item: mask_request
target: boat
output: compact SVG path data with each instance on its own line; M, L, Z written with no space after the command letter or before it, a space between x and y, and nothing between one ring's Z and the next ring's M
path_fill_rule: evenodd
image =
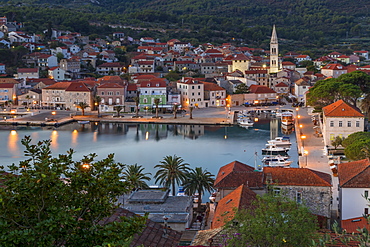
M217 194L217 192L213 192L213 194L212 192L209 198L209 199L212 203L215 202Z
M286 167L290 166L290 165L293 161L286 160L282 159L281 159L274 161L270 161L266 163L267 166L272 167Z
M272 144L266 144L266 148L263 148L262 150L262 154L265 155L286 155L290 148L284 147L277 147L276 145Z
M261 161L266 164L269 162L274 161L282 160L286 160L289 159L289 156L279 155L272 155L270 156L264 156Z
M87 124L91 122L87 120L82 120L80 121L76 121L80 124Z
M293 125L294 123L294 114L291 112L283 112L281 115L281 121L282 125Z
M292 143L290 142L290 138L285 136L281 137L276 137L276 138L272 140L268 140L268 143L271 144L275 144L276 146L289 147L290 147Z
M254 122L248 118L241 118L237 120L238 124L242 126L253 126L254 124Z
M185 191L183 186L179 186L178 189L177 196L185 196Z

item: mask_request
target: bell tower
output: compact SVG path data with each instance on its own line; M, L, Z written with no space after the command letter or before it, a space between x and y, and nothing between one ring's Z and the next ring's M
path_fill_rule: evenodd
M273 29L270 44L270 68L269 73L277 73L280 69L279 55L278 46L278 40L275 26L274 24Z

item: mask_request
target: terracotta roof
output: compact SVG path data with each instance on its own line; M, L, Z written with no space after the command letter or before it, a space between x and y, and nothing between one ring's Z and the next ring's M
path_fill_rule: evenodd
M18 68L17 71L19 73L36 73L40 70L37 68Z
M288 85L283 82L281 82L276 85L274 86L277 87L288 87Z
M221 91L225 90L225 89L221 87L214 83L208 82L202 82L204 85L204 90L211 91Z
M98 66L99 67L124 67L119 63L104 63Z
M72 82L66 89L66 91L70 91L83 92L91 92L85 84L81 82Z
M115 82L120 83L124 81L120 76L105 76L103 77L98 79L98 82L102 83L105 82Z
M237 54L233 56L232 60L250 60L250 58L243 54Z
M0 83L8 83L17 84L20 83L16 80L12 78L0 78Z
M12 83L0 83L0 88L14 88L16 84Z
M276 93L275 91L266 86L258 85L251 85L250 88L249 87L251 93L259 94L266 93Z
M331 187L331 175L326 173L321 172L305 168L292 168L270 167L265 167L263 170L264 175L265 183L273 183L278 185L303 186L310 186Z
M72 82L58 82L56 83L55 83L51 85L44 88L45 89L64 89L64 90L68 88Z
M338 164L338 172L339 184L341 187L348 188L369 188L370 186L370 163L368 159L364 159L362 160L345 163Z
M267 70L263 69L258 69L254 70L251 70L245 71L245 74L267 74L268 72Z
M167 236L164 235L164 226L160 224L147 219L145 227L140 233L134 235L131 243L129 247L142 246L146 247L157 246L170 247L177 246L181 239L182 233L171 229L170 228L166 229ZM122 208L118 208L111 216L99 222L102 225L110 223L117 221L121 221L121 217L130 217L139 216L132 212Z
M288 61L283 61L282 63L283 67L285 65L294 65L294 66L296 65L292 62Z
M131 83L129 83L127 87L127 91L136 91L137 89L137 84Z
M295 82L296 85L299 86L309 86L310 84L310 79L307 77L303 77L301 78L296 81Z
M342 100L339 100L323 108L324 115L327 117L364 117L364 115L359 111L346 103Z
M346 70L346 69L343 65L339 64L329 64L325 65L322 69L337 70Z
M348 234L349 233L358 233L357 229L362 228L366 228L369 230L370 230L370 226L366 218L362 217L356 217L358 218L354 218L346 220L342 220L341 223L341 228L346 230ZM355 245L358 246L360 245Z
M97 87L100 88L124 88L124 87L116 83L115 83L107 82L109 83L104 83Z
M217 204L216 210L215 210L211 228L216 228L224 226L227 222L233 219L237 210L248 208L252 207L252 203L256 198L256 193L254 192L244 185L243 184L220 200Z
M155 80L151 80L149 81L141 82L140 85L140 87L146 88L161 87L166 87L166 82L161 80L162 81Z
M254 168L248 165L242 163L238 161L234 161L222 167L221 167L215 180L214 185L215 186L219 183L232 172L253 172L254 170Z

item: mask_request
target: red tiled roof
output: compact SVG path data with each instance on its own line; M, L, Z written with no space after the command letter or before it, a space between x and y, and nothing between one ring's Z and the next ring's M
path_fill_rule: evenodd
M276 93L275 91L266 86L258 85L251 85L250 88L249 87L251 93L259 94L268 93Z
M342 100L339 100L330 105L327 106L322 109L326 117L364 117L364 115L360 112L351 106L346 103Z
M85 84L81 82L72 82L66 89L66 91L70 91L83 92L91 92Z
M249 172L253 172L254 170L254 168L248 165L242 163L238 161L234 161L220 168L217 176L214 183L215 186L228 175L232 172L235 171L241 172L242 171Z
M127 87L127 91L136 91L137 89L137 84L131 83L129 83Z
M124 87L116 83L104 83L99 86L97 87L100 88L124 88Z
M296 65L292 62L288 61L284 61L283 60L282 65Z
M19 73L36 73L40 70L37 68L18 68L17 71Z
M342 220L341 223L341 228L346 230L348 234L349 233L359 233L357 230L357 229L362 228L367 228L370 232L370 226L366 218L362 217L356 217L358 218L354 218L346 220ZM355 245L358 246L360 245Z
M252 202L256 199L256 193L254 192L244 185L242 185L227 195L218 202L214 215L211 228L217 228L225 225L229 221L233 219L237 210L242 209L249 208L252 206Z
M0 83L0 88L14 88L16 84L14 83Z
M305 168L292 168L270 167L265 167L263 170L264 175L265 183L271 183L268 180L272 179L272 183L279 185L302 186L314 186L327 187L331 187L331 175L326 173L321 172Z
M362 160L345 163L338 164L338 172L339 184L341 187L350 188L369 188L370 186L370 163L368 159L364 159Z
M233 56L232 60L250 60L250 58L243 54L237 54Z
M166 82L163 80L151 80L149 81L145 81L140 83L140 87L147 88L162 87L166 87ZM159 77L158 79L160 79Z
M211 91L220 91L225 90L225 89L221 87L214 83L208 82L202 82L204 85L204 90Z
M64 90L68 88L72 82L58 82L56 83L55 83L51 85L44 88L45 89L64 89Z
M346 70L346 69L343 65L339 64L329 64L325 65L322 69L337 70Z
M276 85L274 86L277 87L288 87L288 85L283 82L281 82Z
M119 63L104 63L98 66L99 67L124 67Z

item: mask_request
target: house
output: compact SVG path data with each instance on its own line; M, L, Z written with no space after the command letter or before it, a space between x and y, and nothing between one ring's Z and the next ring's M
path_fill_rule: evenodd
M328 64L321 68L321 73L327 77L329 77L338 78L340 75L345 74L347 73L347 69L342 65L340 64L336 64L330 63L332 64Z
M28 107L29 108L39 108L41 105L42 96L41 95L42 91L39 89L31 89L26 93L18 96L18 105L24 105Z
M336 59L342 55L341 53L337 52L332 52L327 55L328 57Z
M167 97L166 80L161 78L156 78L148 81L144 81L140 83L138 90L139 92L140 104L141 110L146 110L155 108L154 100L157 98L160 99L160 105L166 105L167 103Z
M244 72L246 78L250 80L256 81L258 85L267 86L269 86L269 77L268 70L264 69L261 69L257 70L249 70Z
M151 61L139 61L137 62L138 70L137 68L137 73L154 73L154 62L153 60Z
M345 55L342 55L338 57L337 60L345 64L349 64L350 62L350 57Z
M193 200L191 196L169 196L169 190L153 189L147 190L137 190L128 195L123 196L124 208L142 216L148 213L148 219L157 223L160 223L168 226L172 229L178 231L183 231L191 225L193 217Z
M282 64L282 69L286 69L295 70L296 66L293 62L287 61L283 61Z
M204 84L200 82L200 81L193 78L191 78L183 77L182 79L177 82L177 89L178 91L181 95L181 102L182 106L186 108L189 107L205 107L206 105L205 101L204 100Z
M173 46L171 47L173 51L181 53L191 48L193 46L190 43L186 42L174 42Z
M312 60L310 56L308 55L298 55L296 58L297 62L299 63L303 61L311 61Z
M41 54L40 53L37 59L37 65L40 69L44 69L58 66L57 57L53 55Z
M49 78L54 80L57 81L61 81L65 79L65 72L66 74L65 70L64 70L59 67L53 67L48 70L48 76Z
M309 209L312 214L319 216L319 219L322 219L321 225L327 227L331 216L331 206L332 190L331 192L332 184L331 175L326 173L306 168L293 168L271 167L264 167L263 171L264 177L264 184L267 185L272 186L272 188L267 187L267 189L272 189L275 193L283 195L296 202L305 205Z
M244 72L249 70L250 66L250 62L251 60L250 58L243 54L236 54L232 57L231 61L232 61L231 67L230 65L229 68L228 72L233 72L237 70L241 71L244 75Z
M289 87L286 83L282 82L278 83L278 84L274 86L274 89L278 95L288 95L290 91L289 92Z
M296 95L298 102L304 102L305 96L306 93L308 92L311 85L311 80L309 77L305 76L300 79L296 81L295 80L294 87L294 94Z
M106 82L97 87L96 91L96 95L100 97L101 98L100 109L102 111L114 111L114 106L117 105L124 105L125 99L125 88L124 86L117 83L107 82Z
M145 247L160 246L178 246L182 235L182 233L174 230L168 227L163 224L155 222L149 219L147 219L144 227L141 232L134 235L131 242L129 246L132 247L141 246ZM108 223L121 221L121 218L127 218L136 217L139 216L130 211L122 208L117 208L111 216L104 219L98 224L104 225Z
M72 59L61 59L59 64L60 68L64 70L70 79L78 77L78 74L81 70L81 64L79 59L75 58L70 58Z
M3 105L10 101L14 102L12 103L18 103L16 102L17 98L17 84L15 83L0 83L0 104Z
M361 131L364 131L364 116L359 110L343 101L344 100L340 100L323 108L323 114L322 131L324 139L324 143L327 148L328 149L332 147L331 142L338 136L344 138L353 133Z
M98 66L97 66L96 70L98 74L103 75L120 75L122 72L123 67L120 63L116 62L114 63L104 63Z
M277 96L276 92L272 89L266 86L258 85L252 85L249 87L250 93L246 94L242 94L244 95L244 101L245 103L254 104L263 104L277 102Z
M200 68L199 64L196 63L192 61L174 61L174 66L176 70L181 71L194 70L198 70Z
M220 200L217 204L211 224L211 229L220 228L218 227L223 227L226 223L234 218L237 210L247 209L252 207L252 203L256 198L257 194L245 185L243 184L237 188Z
M0 63L0 74L6 74L6 65L2 63Z
M369 52L364 50L360 50L362 51L355 51L354 50L353 55L357 55L362 57L366 60L370 59L369 58Z
M238 161L234 161L230 163L221 167L218 172L213 186L217 191L216 202L220 201L221 199L225 197L241 185L245 185L253 191L258 194L262 194L264 189L263 182L263 174L252 167Z
M92 91L82 82L58 82L54 84L43 88L42 91L42 106L50 107L54 107L64 109L72 109L77 111L79 110L77 106L78 102L83 102L91 106L86 110L92 109L93 103Z
M205 107L222 107L226 106L226 90L223 88L217 85L216 83L208 82L203 81L202 83L204 84L204 100L207 101Z
M341 228L346 230L349 233L358 233L357 228L366 228L370 231L370 227L365 216L369 216L369 206L370 176L370 164L369 159L364 159L362 160L338 164L338 177L339 183L338 187L339 193L339 203Z
M18 68L17 70L17 74L14 75L15 78L18 79L37 78L39 78L39 68Z

